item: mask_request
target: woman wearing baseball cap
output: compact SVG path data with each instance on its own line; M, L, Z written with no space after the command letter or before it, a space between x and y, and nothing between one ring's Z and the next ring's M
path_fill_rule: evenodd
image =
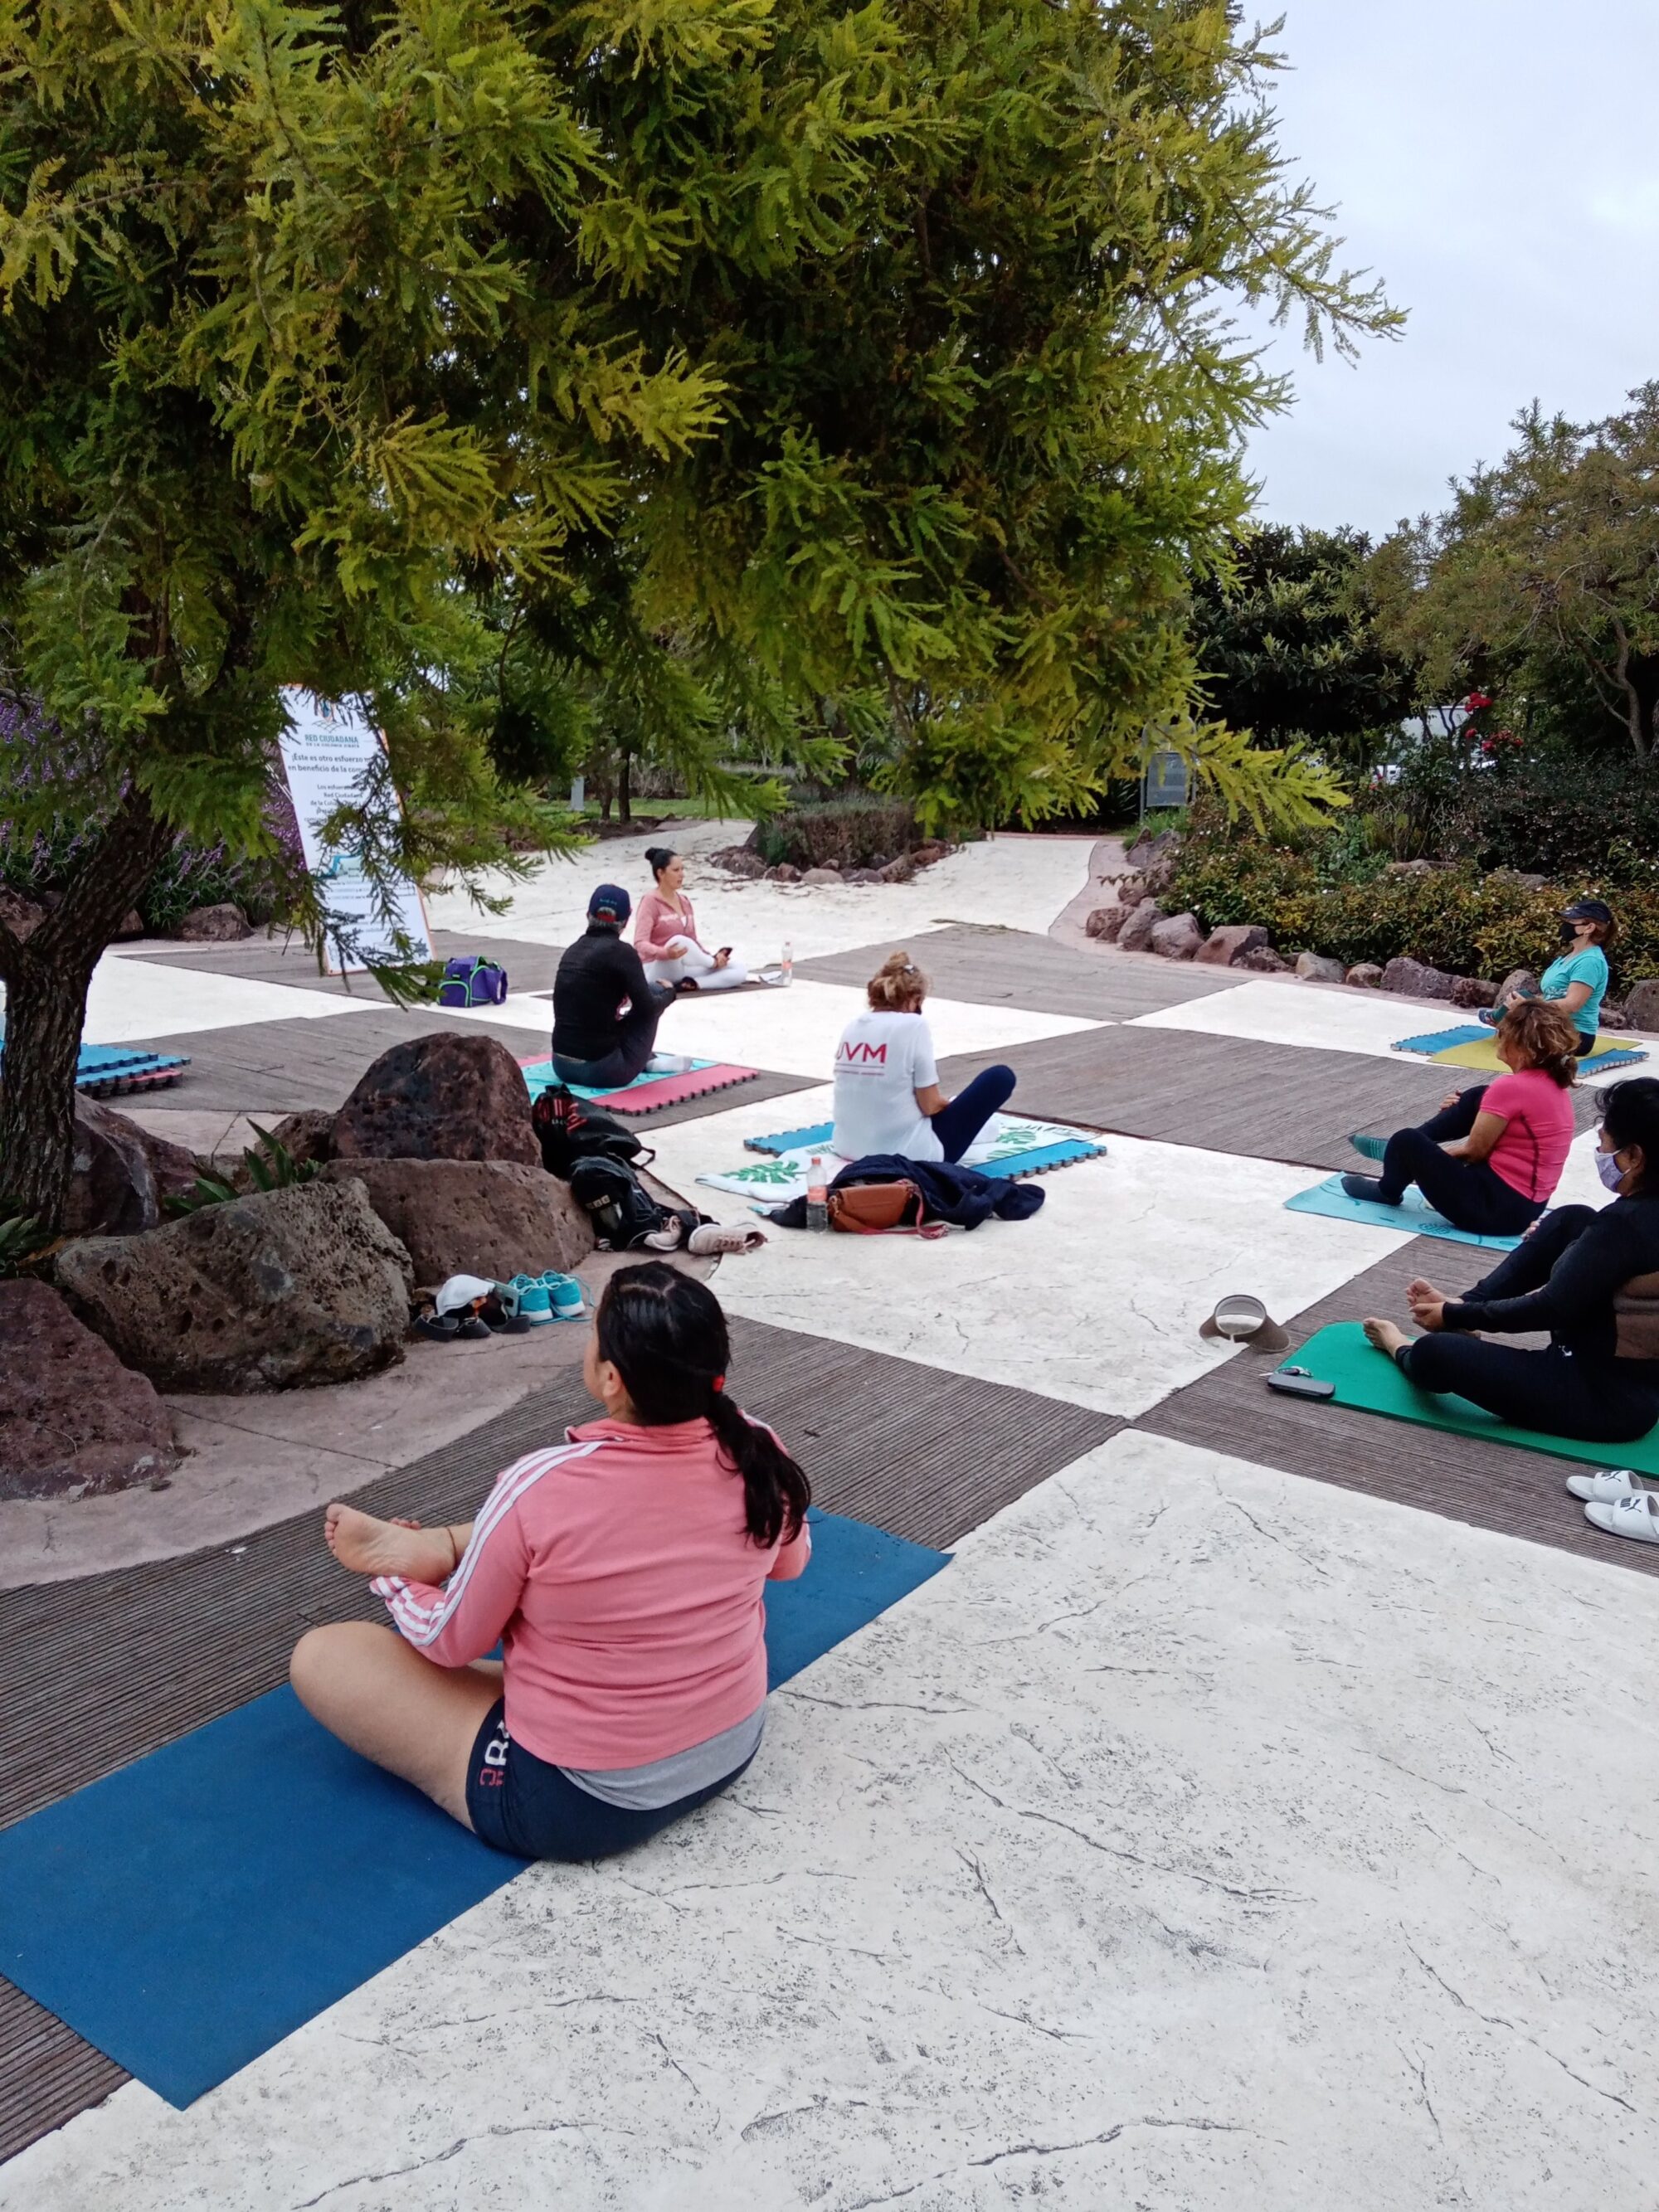
M1543 970L1538 996L1559 1003L1573 1019L1580 1035L1580 1058L1587 1057L1595 1051L1602 1004L1609 984L1610 972L1605 948L1614 935L1615 921L1612 909L1600 899L1588 897L1577 900L1564 909L1560 923L1561 953ZM1506 1009L1503 1006L1480 1012L1480 1018L1486 1026L1496 1027Z

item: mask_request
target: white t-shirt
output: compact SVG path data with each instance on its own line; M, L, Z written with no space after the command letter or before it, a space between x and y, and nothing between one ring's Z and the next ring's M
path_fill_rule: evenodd
M943 1147L931 1124L917 1106L915 1092L938 1083L932 1036L924 1017L915 1013L865 1012L848 1025L839 1042L835 1062L833 1151L850 1161L872 1154L890 1154L921 1161L942 1161Z

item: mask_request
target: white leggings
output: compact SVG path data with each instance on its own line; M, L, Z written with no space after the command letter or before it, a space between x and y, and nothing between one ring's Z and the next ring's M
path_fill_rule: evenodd
M644 963L646 976L652 983L672 985L688 976L696 980L702 991L734 988L748 981L750 971L734 958L720 969L716 970L713 956L688 939L689 951L677 958Z

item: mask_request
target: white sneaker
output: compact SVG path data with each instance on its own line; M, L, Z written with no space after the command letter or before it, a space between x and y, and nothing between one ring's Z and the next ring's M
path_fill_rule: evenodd
M1659 1482L1627 1468L1605 1470L1590 1475L1574 1475L1567 1478L1565 1485L1569 1493L1582 1501L1608 1504L1634 1495L1659 1492Z
M1606 1532L1645 1542L1659 1544L1659 1500L1649 1492L1639 1492L1611 1504L1588 1503L1584 1508L1586 1519Z

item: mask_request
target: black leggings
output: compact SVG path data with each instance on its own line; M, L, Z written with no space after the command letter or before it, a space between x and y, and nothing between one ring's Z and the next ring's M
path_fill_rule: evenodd
M631 1083L644 1069L653 1051L658 1024L664 1009L678 995L672 986L653 985L644 1006L632 1006L617 1024L617 1043L605 1054L587 1061L552 1051L553 1071L562 1083L597 1090L613 1090Z
M1493 1342L1459 1332L1443 1331L1419 1338L1395 1354L1398 1365L1415 1386L1431 1392L1457 1394L1516 1426L1589 1442L1616 1443L1645 1436L1659 1419L1659 1391L1652 1384L1627 1378L1616 1361L1577 1357L1559 1345L1540 1352ZM1588 1206L1566 1206L1547 1213L1533 1232L1468 1294L1472 1300L1509 1298L1538 1289L1547 1280L1561 1255L1595 1217Z
M1389 1139L1382 1162L1377 1196L1381 1202L1399 1205L1408 1185L1415 1182L1426 1200L1453 1225L1475 1235L1519 1236L1538 1215L1546 1201L1528 1200L1497 1174L1489 1164L1450 1158L1440 1148L1443 1143L1468 1136L1479 1112L1487 1087L1477 1085L1462 1092L1455 1103L1419 1127L1400 1130Z

